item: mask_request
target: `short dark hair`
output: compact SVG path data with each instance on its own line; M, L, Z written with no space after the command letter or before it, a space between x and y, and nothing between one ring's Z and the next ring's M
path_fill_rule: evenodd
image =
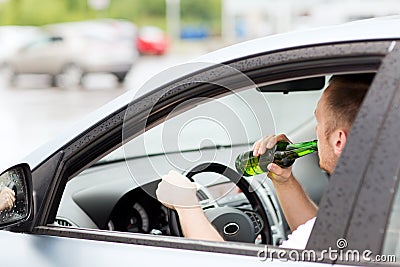
M333 75L329 81L329 85L326 91L326 105L329 118L329 124L327 130L327 135L331 134L335 130L341 127L348 131L350 131L352 125L365 96L374 77L375 73L368 73L364 74Z

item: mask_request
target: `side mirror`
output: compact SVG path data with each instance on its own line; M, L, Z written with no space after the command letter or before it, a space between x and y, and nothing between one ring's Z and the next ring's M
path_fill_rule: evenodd
M12 167L0 174L0 229L26 221L30 215L33 207L31 170L28 164L23 163ZM12 190L15 201L10 200L10 193Z

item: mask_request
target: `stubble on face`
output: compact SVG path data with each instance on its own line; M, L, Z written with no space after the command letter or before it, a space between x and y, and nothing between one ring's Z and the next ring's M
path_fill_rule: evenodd
M334 115L330 113L326 104L326 95L327 91L325 91L321 97L316 108L315 115L317 122L316 132L318 141L318 146L319 162L320 168L331 174L335 168L338 158L334 152L334 144L333 135L335 131L331 132L328 132L329 122L334 119Z

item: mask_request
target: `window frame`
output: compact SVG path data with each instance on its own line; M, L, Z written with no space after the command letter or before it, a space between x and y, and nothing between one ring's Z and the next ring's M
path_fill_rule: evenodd
M400 130L399 116L400 112L400 48L398 44L393 50L384 60L380 72L371 88L371 92L366 104L364 111L368 108L369 115L369 119L373 119L371 113L377 114L381 120L372 120L368 122L375 121L378 131L374 140L371 145L372 150L370 154L367 166L365 168L361 187L358 193L357 200L347 229L346 236L351 242L348 249L357 249L361 251L371 250L372 255L382 255L387 230L395 197L399 193L399 184L400 142L398 134ZM357 152L356 148L353 144L353 152ZM366 114L360 114L361 117ZM388 261L387 264L393 264Z
M393 44L394 49L386 56L381 65L353 125L344 151L339 160L338 165L324 194L317 220L306 249L325 248L337 249L336 238L344 238L347 242L345 250L371 251L373 256L381 253L383 246L383 241L392 203L395 195L394 187L398 182L398 159L400 158L398 132L399 124L392 123L398 115L400 100L400 48ZM335 263L358 265L369 265L375 263L338 261ZM360 158L359 155L368 155ZM387 160L383 163L382 158Z

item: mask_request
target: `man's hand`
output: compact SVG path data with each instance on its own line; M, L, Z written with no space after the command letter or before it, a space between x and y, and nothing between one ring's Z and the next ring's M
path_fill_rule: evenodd
M15 199L15 195L14 191L7 187L4 187L0 192L0 211L2 211L6 209L11 209L14 205Z
M307 221L316 216L317 210L316 206L307 195L299 183L292 174L292 167L283 168L273 163L268 165L269 172L268 177L272 180L278 198L287 221L292 231L294 231L299 225L303 224ZM266 152L266 149L273 148L278 141L285 141L290 142L286 135L282 134L275 136L275 135L263 137L253 145L253 152L254 156L258 156Z
M170 171L167 175L163 176L161 181L158 186L156 193L158 200L164 205L172 209L176 209L184 235L188 238L215 241L223 241L223 239L207 219L200 205L196 195L197 189L195 184L189 181L189 179L175 171Z
M199 207L199 202L196 195L197 189L195 184L189 181L189 179L175 171L172 170L166 175L162 177L162 180L159 184L156 193L158 200L164 205L169 208L173 209L186 208L190 208Z
M275 146L278 141L284 141L291 142L286 135L282 134L276 135L266 136L254 143L252 150L254 156L259 156L265 153L267 149L271 149ZM292 167L283 168L274 163L270 163L267 167L269 171L268 176L274 182L281 184L287 182L289 178L293 177L292 172Z

